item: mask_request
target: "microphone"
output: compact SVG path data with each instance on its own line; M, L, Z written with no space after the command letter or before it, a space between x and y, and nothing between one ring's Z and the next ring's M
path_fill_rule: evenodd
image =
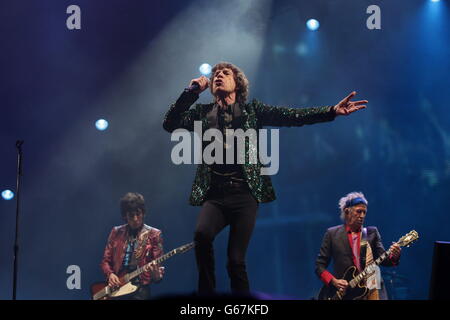
M17 140L16 143L16 147L21 154L22 151L22 145L24 142L24 140Z
M186 90L183 91L188 92L192 92L200 89L200 86L198 82L194 81L191 85L184 89Z

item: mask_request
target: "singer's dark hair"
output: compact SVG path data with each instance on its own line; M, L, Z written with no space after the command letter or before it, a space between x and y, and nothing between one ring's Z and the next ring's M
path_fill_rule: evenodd
M248 94L249 90L249 83L247 78L240 68L231 63L227 62L220 62L213 67L211 73L210 79L211 83L212 83L214 76L215 72L222 69L227 68L231 69L233 71L234 79L236 83L236 99L238 103L243 104L247 101ZM212 84L209 88L212 90Z
M122 217L125 219L128 212L135 212L139 210L144 214L145 214L145 202L144 198L141 194L137 193L129 192L124 195L120 200L120 209Z

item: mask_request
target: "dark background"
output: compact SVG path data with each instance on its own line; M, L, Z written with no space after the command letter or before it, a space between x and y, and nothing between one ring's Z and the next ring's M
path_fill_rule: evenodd
M324 0L316 1L281 0L219 1L122 1L116 0L78 1L7 1L0 3L1 66L0 189L16 190L16 139L24 139L24 158L18 288L18 299L89 299L89 284L103 279L99 266L106 239L112 226L121 224L118 199L129 190L145 195L148 211L146 223L163 230L166 251L192 240L198 208L187 205L195 170L195 165L174 165L169 157L174 143L162 128L163 114L191 79L199 76L198 68L202 63L233 62L244 70L250 81L250 98L257 98L269 104L300 107L335 104L353 90L358 92L357 98L369 100L368 108L348 117L339 117L334 122L280 130L280 171L272 177L278 198L275 202L261 205L256 227L248 253L248 270L253 290L283 298L308 299L317 293L321 283L314 274L314 262L325 229L339 223L338 199L351 191L363 191L369 202L367 224L378 226L386 247L413 228L422 236L414 246L403 250L400 267L382 270L392 299L427 299L430 278L433 241L449 239L450 119L448 115L450 38L448 3L423 0L397 1ZM15 211L15 202L0 199L0 299L11 299ZM194 252L190 252L167 261L165 280L152 288L154 296L195 291L197 279ZM226 230L215 241L218 289L223 292L230 290L225 268L227 234ZM381 30L368 30L366 8L373 3L381 7ZM66 9L71 3L81 7L81 30L68 30ZM66 286L68 265L78 265L81 269L81 290L69 290ZM313 32L306 29L305 23L311 16L320 21L320 30ZM98 118L108 119L110 126L105 132L96 131L94 124ZM211 94L204 92L199 102L211 102Z

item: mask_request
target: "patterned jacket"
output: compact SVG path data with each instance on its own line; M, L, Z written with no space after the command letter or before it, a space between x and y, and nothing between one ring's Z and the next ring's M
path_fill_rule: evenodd
M265 126L288 127L330 121L334 120L335 116L334 110L329 106L306 108L297 108L277 107L266 105L254 99L252 102L244 104L241 108L242 114L242 129L245 131L249 129L253 129L257 130ZM166 131L171 132L180 128L186 129L190 131L194 131L194 121L202 121L202 132L206 132L210 127L206 114L213 108L214 104L197 104L192 108L189 107L198 99L199 95L191 92L183 92L176 102L171 105L165 116L163 123L163 127ZM269 202L275 200L276 196L269 176L260 174L262 165L257 155L257 164L252 164L248 163L242 164L243 168L243 174L255 199L259 202ZM190 204L196 206L200 206L204 201L211 184L211 170L207 164L203 163L198 166L190 198ZM249 156L258 152L256 146L249 146L248 140L246 142L245 159L250 159Z
M103 258L100 266L107 279L112 272L118 275L122 265L126 250L128 235L128 229L126 224L119 226L113 227L108 239L104 252ZM145 224L137 237L138 241L135 251L135 254L138 261L138 266L141 267L147 263L159 257L163 254L163 241L161 231ZM140 275L141 284L146 285L152 282L151 276L150 272L145 272Z

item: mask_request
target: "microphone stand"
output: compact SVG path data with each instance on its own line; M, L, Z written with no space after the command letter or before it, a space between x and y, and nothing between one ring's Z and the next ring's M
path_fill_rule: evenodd
M16 195L16 225L15 232L14 255L13 279L13 291L12 300L16 300L17 276L19 244L18 242L19 238L19 218L20 200L21 184L20 186L21 178L22 174L23 176L22 167L22 145L24 142L23 140L19 140L15 142L18 153L17 164L17 172Z

